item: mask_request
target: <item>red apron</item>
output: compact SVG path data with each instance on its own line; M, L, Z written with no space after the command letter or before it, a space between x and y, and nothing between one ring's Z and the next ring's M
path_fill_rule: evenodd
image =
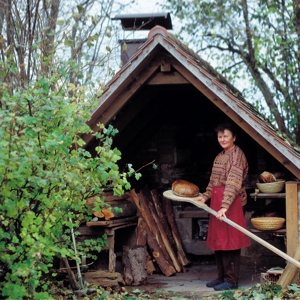
M243 233L223 221L222 222L212 215L210 215L207 240L207 246L213 250L234 250L250 246L250 241L248 237ZM240 197L238 196L233 202L226 213L227 218L236 223L246 229L246 224L243 211ZM215 211L219 211L221 207L223 195L225 187L223 186L215 186L213 188L210 207Z

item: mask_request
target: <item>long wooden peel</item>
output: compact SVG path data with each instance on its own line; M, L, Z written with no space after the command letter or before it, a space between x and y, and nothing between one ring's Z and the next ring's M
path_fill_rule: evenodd
M293 264L299 268L300 268L300 262L288 255L272 245L260 238L256 235L242 227L234 222L227 218L222 217L221 219L226 223L237 229L267 248L283 258ZM163 196L167 198L172 200L192 203L194 205L206 211L215 216L217 215L217 212L209 207L205 204L199 201L194 200L198 197L184 197L175 195L172 190L168 190L163 193Z

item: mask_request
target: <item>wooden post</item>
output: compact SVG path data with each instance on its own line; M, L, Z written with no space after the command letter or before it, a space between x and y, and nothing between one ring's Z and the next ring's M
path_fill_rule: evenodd
M282 274L276 284L281 285L283 289L286 289L288 285L289 285L296 282L299 276L299 268L293 264L289 262L288 262ZM300 244L299 244L293 258L298 261L300 261Z
M294 256L299 243L299 230L298 226L299 222L298 205L298 195L300 184L299 182L286 182L285 188L286 190L286 228L287 250L287 254L292 257Z
M105 232L107 236L108 246L109 251L108 252L109 257L108 266L109 272L115 272L116 262L115 264L116 258L116 256L114 252L114 245L115 233L114 229L105 229Z

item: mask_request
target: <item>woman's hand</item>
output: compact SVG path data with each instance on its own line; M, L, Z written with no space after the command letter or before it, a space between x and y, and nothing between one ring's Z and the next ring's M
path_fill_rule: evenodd
M202 196L201 196L196 199L195 200L199 202L205 203L206 199Z
M226 214L227 210L226 208L221 208L217 213L216 218L220 220L221 221L222 221L222 217L227 218L225 212Z

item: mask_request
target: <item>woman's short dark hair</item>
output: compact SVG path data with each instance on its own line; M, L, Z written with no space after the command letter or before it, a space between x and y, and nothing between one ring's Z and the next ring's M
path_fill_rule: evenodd
M220 132L224 132L224 130L228 130L232 133L233 137L236 137L237 135L236 127L231 123L222 123L218 125L217 125L214 130L216 133Z

